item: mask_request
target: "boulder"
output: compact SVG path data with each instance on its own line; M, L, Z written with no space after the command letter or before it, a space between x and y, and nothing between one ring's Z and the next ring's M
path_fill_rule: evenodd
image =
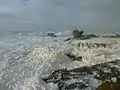
M74 31L73 29L72 36L73 34L73 39L78 39L83 40L92 38L96 38L100 36L95 35L95 34L83 35L84 31L83 30L79 31L80 30L76 29ZM71 37L66 39L63 41L68 41L72 39Z
M77 30L75 30L72 32L73 36L73 38L78 38L82 37L82 36L84 32L85 31L80 30L82 31L80 31L76 29Z
M48 33L47 36L54 37L58 37L53 33Z

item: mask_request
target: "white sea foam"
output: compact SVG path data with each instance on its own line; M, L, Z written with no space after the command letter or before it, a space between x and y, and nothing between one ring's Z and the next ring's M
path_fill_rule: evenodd
M87 66L96 64L110 61L115 60L120 58L120 39L112 39L98 38L98 39L82 40L83 41L79 40L74 40L68 45L66 50L65 51L66 53L70 53L76 56L81 56L83 57L82 61L83 59L83 62L79 62L79 65L78 62L76 63L74 63L74 66L77 66L78 67L82 65L84 66L88 65ZM105 47L96 47L94 43L102 44L106 44L106 45L108 44L108 48L107 46ZM79 43L83 44L83 46L78 46ZM112 45L111 48L109 45ZM86 46L90 45L89 46L89 47ZM72 65L73 67L73 63Z
M2 90L54 90L53 87L57 87L51 84L47 86L44 81L41 80L41 76L45 73L49 73L52 69L63 68L69 68L67 69L74 68L89 65L93 65L99 63L101 63L117 59L120 55L120 39L108 39L110 38L105 39L101 38L89 40L74 40L70 43L68 45L68 42L63 42L66 37L62 37L62 33L58 33L59 37L57 38L37 36L34 34L27 35L19 34L19 35L2 38L0 42L0 88L2 88ZM82 62L74 61L75 62L71 61L72 60L63 54L66 53L71 53L77 56L81 56L83 57L83 61ZM104 48L102 47L98 48L94 48L94 42L98 43L102 43L113 44L112 49L108 47ZM84 47L78 47L78 43L80 43L80 42L84 44ZM90 46L91 44L91 49L90 49L86 47L87 42Z

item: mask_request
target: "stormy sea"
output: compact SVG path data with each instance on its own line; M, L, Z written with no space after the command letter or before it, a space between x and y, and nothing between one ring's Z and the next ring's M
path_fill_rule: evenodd
M111 84L107 82L112 82L117 88L118 89L108 89L110 90L120 90L120 86L119 88L120 82L120 38L109 38L101 37L86 39L71 39L65 40L68 38L72 36L72 31L68 31L60 32L55 33L56 36L55 36L51 34L51 36L46 33L40 32L26 32L22 31L20 32L12 32L5 36L1 36L0 39L0 90L105 90L103 89L98 89L101 87L99 87L103 82L109 84Z

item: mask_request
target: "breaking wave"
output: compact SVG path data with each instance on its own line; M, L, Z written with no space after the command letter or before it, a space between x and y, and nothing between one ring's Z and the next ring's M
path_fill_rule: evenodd
M44 74L51 73L52 69L63 68L74 68L84 66L92 65L113 60L118 59L120 55L120 40L108 39L99 38L91 40L81 40L83 41L77 40L73 40L70 42L64 42L64 38L65 39L70 35L70 31L65 32L67 33L62 33L60 32L56 34L60 37L54 38L40 35L32 34L25 35L21 33L2 38L1 37L0 46L0 86L1 90L55 90L52 88L52 84L49 86L46 85L44 81L43 82L41 78ZM80 62L76 61L73 62L70 58L65 55L65 53L69 53L73 54L77 56L82 56L84 60ZM104 44L107 46L102 46L102 44Z

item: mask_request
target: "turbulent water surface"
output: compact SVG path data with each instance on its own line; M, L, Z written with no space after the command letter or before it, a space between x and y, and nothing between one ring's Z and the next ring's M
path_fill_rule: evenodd
M120 39L115 39L105 38L107 39L102 38L98 38L90 40L73 40L70 42L65 42L64 39L68 38L68 32L61 33L57 33L58 37L56 38L49 37L44 34L40 33L36 33L38 34L31 32L33 33L26 33L28 34L20 33L15 33L10 35L6 37L1 37L0 40L0 90L54 90L52 83L49 87L41 78L44 74L45 75L55 69L60 68L69 68L67 69L75 68L83 66L87 66L94 65L96 64L114 60L120 58ZM64 53L69 53L69 52L77 56L82 56L83 60L80 62L76 61L72 61L71 59L64 55ZM96 47L94 43L105 43L108 45L105 47ZM78 44L79 42L79 46L78 48Z

